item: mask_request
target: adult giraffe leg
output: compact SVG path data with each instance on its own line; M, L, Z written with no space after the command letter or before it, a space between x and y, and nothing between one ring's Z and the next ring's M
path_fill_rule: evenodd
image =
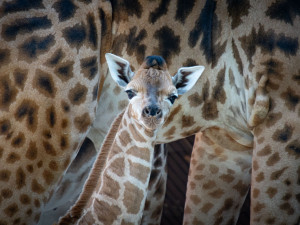
M184 217L184 224L235 224L238 218L240 210L242 206L250 185L251 159L251 151L250 149L236 143L233 150L225 148L213 142L209 135L204 132L196 134L191 160L186 198Z
M253 154L252 179L251 202L251 224L300 224L300 121L294 118L299 118L300 107L295 107L295 111L284 111L284 118L282 118L283 107L287 106L282 98L277 100L276 104L272 103L272 106L265 122L259 126L254 131L254 138L255 146Z

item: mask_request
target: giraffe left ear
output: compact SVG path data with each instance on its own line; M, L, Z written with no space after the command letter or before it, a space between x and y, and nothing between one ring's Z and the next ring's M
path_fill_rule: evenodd
M134 73L131 71L129 62L126 60L120 57L110 53L105 54L105 55L110 73L112 77L121 87L125 87L130 81Z
M204 66L194 66L192 67L184 67L180 68L176 74L172 78L173 83L177 89L178 94L181 95L183 94L192 88L195 84L201 75L205 68Z

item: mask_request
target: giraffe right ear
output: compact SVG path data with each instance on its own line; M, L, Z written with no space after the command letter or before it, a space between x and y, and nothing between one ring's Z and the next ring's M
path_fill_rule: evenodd
M176 86L178 94L181 95L183 94L192 88L195 84L201 75L205 68L204 66L195 66L191 67L183 67L178 70L177 74L175 74L172 78L173 84Z
M126 60L120 57L110 53L106 53L105 55L110 73L113 79L117 82L119 86L124 87L129 83L134 73L131 71L129 62Z

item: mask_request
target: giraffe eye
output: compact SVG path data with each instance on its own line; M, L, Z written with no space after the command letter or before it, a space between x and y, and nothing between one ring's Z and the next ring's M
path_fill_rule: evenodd
M132 99L135 95L136 97L136 93L131 90L127 90L125 91L127 94L129 99Z
M174 101L179 97L175 95L172 95L168 97L168 98L172 105L174 102Z

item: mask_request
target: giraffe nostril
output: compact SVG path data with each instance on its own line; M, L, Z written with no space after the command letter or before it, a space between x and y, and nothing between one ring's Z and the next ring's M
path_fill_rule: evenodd
M144 110L145 114L148 115L150 114L150 112L147 106Z

